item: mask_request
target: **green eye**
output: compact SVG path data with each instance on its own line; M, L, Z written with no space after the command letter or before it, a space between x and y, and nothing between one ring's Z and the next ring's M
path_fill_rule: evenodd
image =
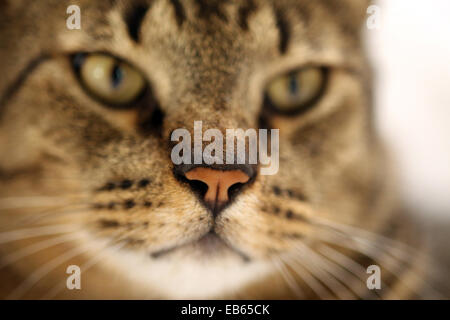
M87 91L100 100L113 105L122 105L131 103L137 99L143 92L146 86L146 81L140 72L128 64L111 56L104 54L88 54L81 57L77 55L75 58L76 67L83 86Z
M280 113L295 113L306 110L310 106L319 98L323 91L325 82L325 73L323 68L313 67L310 67L303 69L279 76L270 82L265 91L271 105Z

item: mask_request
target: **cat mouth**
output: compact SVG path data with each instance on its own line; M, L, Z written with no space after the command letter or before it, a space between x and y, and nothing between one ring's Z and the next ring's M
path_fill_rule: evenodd
M150 256L155 259L157 259L178 251L185 249L192 250L198 253L205 258L216 256L226 251L230 251L239 256L244 262L250 262L250 257L244 253L233 246L229 244L213 230L211 230L197 240L165 249L150 253Z

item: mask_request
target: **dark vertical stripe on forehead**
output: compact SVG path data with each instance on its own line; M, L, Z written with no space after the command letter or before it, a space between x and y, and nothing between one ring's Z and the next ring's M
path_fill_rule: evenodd
M174 10L174 12L178 26L181 26L185 20L186 18L186 16L184 8L181 3L180 0L170 0L170 2L173 6Z
M198 16L203 19L211 19L213 15L217 17L223 21L227 22L228 21L227 17L223 11L222 7L225 2L226 4L226 0L196 0L198 7Z
M276 24L279 31L279 49L282 54L283 54L287 51L289 43L289 39L291 35L290 32L290 27L287 21L284 16L284 12L279 9L275 9L275 12Z
M244 5L239 8L238 13L238 22L240 26L243 30L248 30L248 19L250 15L256 11L257 7L254 1L255 0L247 0Z
M125 19L128 28L128 32L131 38L137 42L139 42L139 34L141 25L144 18L149 8L149 4L140 3L134 5L126 12Z

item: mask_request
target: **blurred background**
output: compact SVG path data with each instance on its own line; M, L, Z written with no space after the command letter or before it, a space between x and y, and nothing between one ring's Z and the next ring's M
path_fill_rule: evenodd
M395 162L403 196L407 204L414 212L427 217L450 220L450 0L382 0L374 2L380 9L380 29L367 30L368 49L375 67L376 110L378 128Z

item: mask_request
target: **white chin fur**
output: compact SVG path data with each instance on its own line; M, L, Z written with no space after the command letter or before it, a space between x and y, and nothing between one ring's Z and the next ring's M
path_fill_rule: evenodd
M126 283L129 283L131 288L139 288L138 290L149 297L157 297L171 299L199 299L218 298L230 294L251 283L268 275L274 269L269 262L253 260L247 263L238 255L231 251L224 251L223 253L202 259L183 248L167 255L154 259L140 251L123 250L111 252L103 261L104 265L108 266L118 275L125 278Z

